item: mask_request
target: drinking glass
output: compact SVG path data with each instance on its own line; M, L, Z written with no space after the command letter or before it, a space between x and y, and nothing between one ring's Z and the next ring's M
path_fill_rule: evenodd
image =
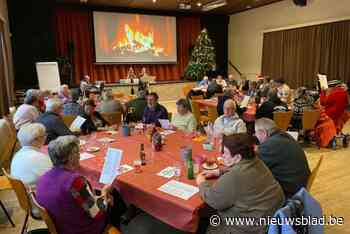
M174 165L174 177L176 180L180 180L181 177L182 163L178 162L177 161Z

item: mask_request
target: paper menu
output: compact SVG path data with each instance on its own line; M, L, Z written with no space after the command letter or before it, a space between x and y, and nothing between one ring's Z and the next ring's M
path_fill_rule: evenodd
M160 119L158 120L161 125L162 128L165 129L170 129L170 121L167 119Z
M156 174L159 176L165 177L166 178L170 178L174 176L175 174L175 167L168 167L164 169L158 173Z
M318 77L320 84L321 89L328 89L328 84L327 77L326 75L318 74Z
M112 184L114 180L119 173L120 165L122 157L123 151L118 149L112 148L108 148L107 153L103 167L100 177L99 182L103 184Z
M244 96L244 97L240 104L240 107L243 108L248 106L250 100L250 96Z
M74 130L79 129L79 131L82 125L83 125L86 120L86 119L80 116L77 116L73 122L71 123L70 128L72 130Z
M199 191L198 187L197 187L190 185L174 180L170 180L170 181L158 188L158 190L171 195L182 199L187 200L197 193L199 192Z
M287 131L288 134L292 136L294 140L298 141L298 139L299 133L295 131Z
M159 133L164 136L170 135L176 132L172 130L166 130Z

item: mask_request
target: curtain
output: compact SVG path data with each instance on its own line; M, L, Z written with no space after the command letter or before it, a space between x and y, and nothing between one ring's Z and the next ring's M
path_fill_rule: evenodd
M262 74L275 79L283 78L291 87L296 88L302 86L315 86L318 73L326 74L329 80L338 79L346 81L350 78L350 21L342 21L340 22L332 23L274 32L265 33L263 43Z
M73 54L74 80L78 84L84 75L89 75L93 81L100 80L104 80L108 83L116 82L120 79L126 78L130 65L126 64L94 64L93 24L92 11L75 9L62 6L57 6L55 13L56 39L56 46L59 56L64 56L69 57L70 51L73 47ZM140 72L142 67L146 67L150 75L156 76L158 81L165 80L180 80L189 59L189 49L195 42L200 32L200 17L196 16L179 16L177 19L177 64L140 64L132 65L136 73Z
M8 80L9 78L7 72L8 70L6 66L6 58L5 41L4 39L5 29L3 21L2 22L0 18L0 118L1 118L6 115L9 114L10 96L8 86Z

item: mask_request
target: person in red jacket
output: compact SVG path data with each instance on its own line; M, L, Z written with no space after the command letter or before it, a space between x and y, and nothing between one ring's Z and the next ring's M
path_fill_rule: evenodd
M345 122L349 119L348 114L346 111L346 109L349 103L348 100L348 96L347 92L344 88L340 81L330 81L329 84L329 89L325 90L322 90L321 93L320 97L321 105L325 107L326 114L333 120L337 128L337 132L340 132Z

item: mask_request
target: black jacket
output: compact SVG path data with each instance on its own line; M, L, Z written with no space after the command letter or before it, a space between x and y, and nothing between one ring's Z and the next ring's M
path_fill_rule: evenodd
M84 113L79 116L84 117L82 118L86 119L86 120L81 127L81 132L84 134L89 134L94 131L97 131L97 126L96 128L95 124L90 116L85 113ZM103 118L99 112L95 111L93 114L95 117L96 118L102 122L102 126L108 125L108 122Z
M64 123L62 119L58 114L51 112L46 112L39 116L39 118L35 121L44 125L46 129L47 138L46 139L46 144L60 136L69 135L74 135Z
M294 140L290 135L282 131L277 131L269 137L267 141L261 144L258 149L261 160L265 163L270 170L275 178L280 184L285 193L286 197L290 197L296 193L301 187L305 187L307 183L308 178L310 174L310 170L308 164L305 154L299 143Z

